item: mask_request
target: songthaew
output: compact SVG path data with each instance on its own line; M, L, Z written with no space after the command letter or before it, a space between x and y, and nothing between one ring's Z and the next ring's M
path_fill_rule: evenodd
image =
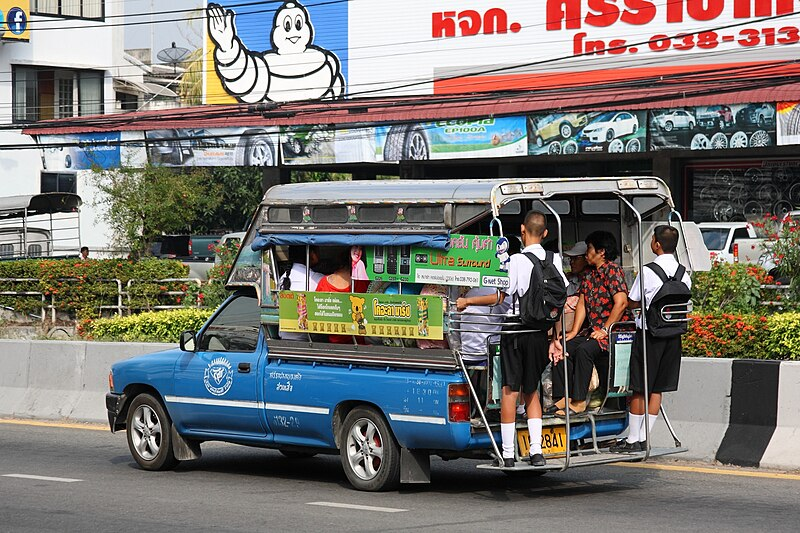
M422 181L336 182L281 185L267 191L244 239L226 286L235 292L198 332L184 332L179 349L115 364L107 400L111 430L126 429L132 457L145 469L160 470L200 456L203 441L220 440L277 449L289 457L339 453L348 480L357 490L389 490L401 483L429 482L430 456L482 458L481 468L539 473L608 462L633 461L683 451L677 438L668 446L649 444L638 453L616 455L608 450L626 430L631 333L625 324L613 324L609 331L611 351L594 407L579 415L541 418L541 438L532 444L529 419L500 420L502 387L507 385L502 353L519 336L534 333L550 339L564 332L563 320L547 331L533 330L521 322L514 294L514 266L519 260L511 243L532 244L524 229L529 212L538 212L542 231L555 238L559 257L564 245L599 228L612 232L621 245L620 268L629 282L649 259L650 227L665 220L687 236L676 255L690 272L700 268L695 257L709 258L694 224L681 221L666 185L655 177ZM468 295L487 299L481 306L461 312L457 302ZM501 448L502 425L515 434L511 449ZM531 464L522 461L541 448L542 460ZM281 281L287 272L295 273L289 288Z

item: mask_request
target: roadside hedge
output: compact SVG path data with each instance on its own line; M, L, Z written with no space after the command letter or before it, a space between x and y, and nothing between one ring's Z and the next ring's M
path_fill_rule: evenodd
M167 294L171 291L184 291L189 287L184 282L157 283L153 280L176 278L187 278L189 269L179 261L150 258L136 261L115 259L104 260L48 259L9 261L0 261L0 291L39 292L44 294L48 304L53 301L58 311L80 319L103 316L100 306L116 305L118 290L116 282L102 280L120 280L124 291L129 280L138 280L130 286L129 302L126 297L124 303L135 309L151 309L157 305L181 305L181 295ZM22 313L38 313L41 308L41 296L0 296L0 305L11 308ZM35 279L39 281L17 282L4 280L23 278Z
M136 315L89 320L84 320L79 324L78 331L81 337L87 340L137 342L177 342L181 332L188 330L198 331L215 310L194 308L141 313Z

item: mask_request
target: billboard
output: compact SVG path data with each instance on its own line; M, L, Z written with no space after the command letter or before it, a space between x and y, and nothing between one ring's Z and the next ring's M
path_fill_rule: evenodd
M608 153L629 153L644 152L646 148L646 111L609 111L608 112L572 113L555 113L531 115L528 120L529 155L549 154L550 155L603 152Z
M149 130L145 133L145 142L148 160L153 166L277 166L277 128L271 127L242 128L193 128Z
M227 0L206 7L205 102L212 103L315 100L345 97L423 94L443 94L569 86L575 87L702 72L721 78L739 68L795 58L793 45L800 42L800 16L791 0L678 0L667 2L651 0L598 1L590 0L510 0L500 3L487 0L436 2L409 0L400 4L392 0L352 0L345 2L298 2L251 5Z
M44 169L52 171L85 170L96 168L107 169L119 167L121 160L121 132L110 132L108 133L91 133L64 135L50 135L41 137Z
M776 105L777 117L778 145L793 145L800 144L800 103L794 102L785 103L781 102Z
M653 110L649 112L649 130L652 150L675 149L708 150L722 149L759 148L776 145L776 107L774 103L752 103L744 104L720 105Z
M0 41L30 41L29 17L30 9L30 2L22 0L0 0Z

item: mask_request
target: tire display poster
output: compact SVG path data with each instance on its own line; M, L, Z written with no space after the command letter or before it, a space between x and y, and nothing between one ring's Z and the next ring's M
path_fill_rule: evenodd
M650 111L649 118L650 149L654 151L668 149L712 150L719 149L758 148L776 145L776 106L772 103L753 103L664 109Z
M476 120L462 119L410 124L403 124L376 128L376 156L379 161L417 160L523 156L527 154L527 139L524 116L485 118Z
M327 334L443 340L443 301L439 296L394 295L363 293L341 293L280 291L279 296L279 327L281 331L315 334Z
M390 282L403 282L477 287L481 286L499 288L508 287L507 267L508 257L508 242L505 238L471 235L457 235L451 237L449 250L445 251L416 246L400 247L383 246L367 247L367 276L370 280Z
M782 102L777 104L777 136L779 145L793 145L800 144L800 103L790 103Z
M95 168L107 169L119 167L121 160L121 132L109 132L107 133L89 133L69 135L50 135L41 137L40 142L43 146L44 165L46 169L55 171L84 170Z
M214 128L149 130L145 134L145 143L149 163L155 166L187 167L196 166L277 166L278 162L276 149L278 144L277 127L254 127L252 128Z
M608 112L574 113L555 113L530 115L527 120L529 144L529 155L568 155L580 153L606 152L604 153L642 152L646 150L646 111L609 111Z
M327 129L319 127L299 126L281 128L280 141L282 160L284 164L291 165L367 162L375 162L376 140L375 128Z

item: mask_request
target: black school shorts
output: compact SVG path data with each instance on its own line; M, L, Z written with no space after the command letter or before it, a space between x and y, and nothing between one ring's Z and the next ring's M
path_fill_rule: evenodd
M648 389L650 393L658 393L676 391L678 387L682 350L680 336L669 338L657 338L647 333L647 343ZM644 362L642 352L642 340L644 336L642 331L637 328L631 349L631 360L630 364L631 376L631 387L634 392L644 393L644 388Z
M501 336L501 359L502 385L507 386L513 391L521 391L527 395L537 391L542 374L549 363L547 334L544 332L506 334Z

